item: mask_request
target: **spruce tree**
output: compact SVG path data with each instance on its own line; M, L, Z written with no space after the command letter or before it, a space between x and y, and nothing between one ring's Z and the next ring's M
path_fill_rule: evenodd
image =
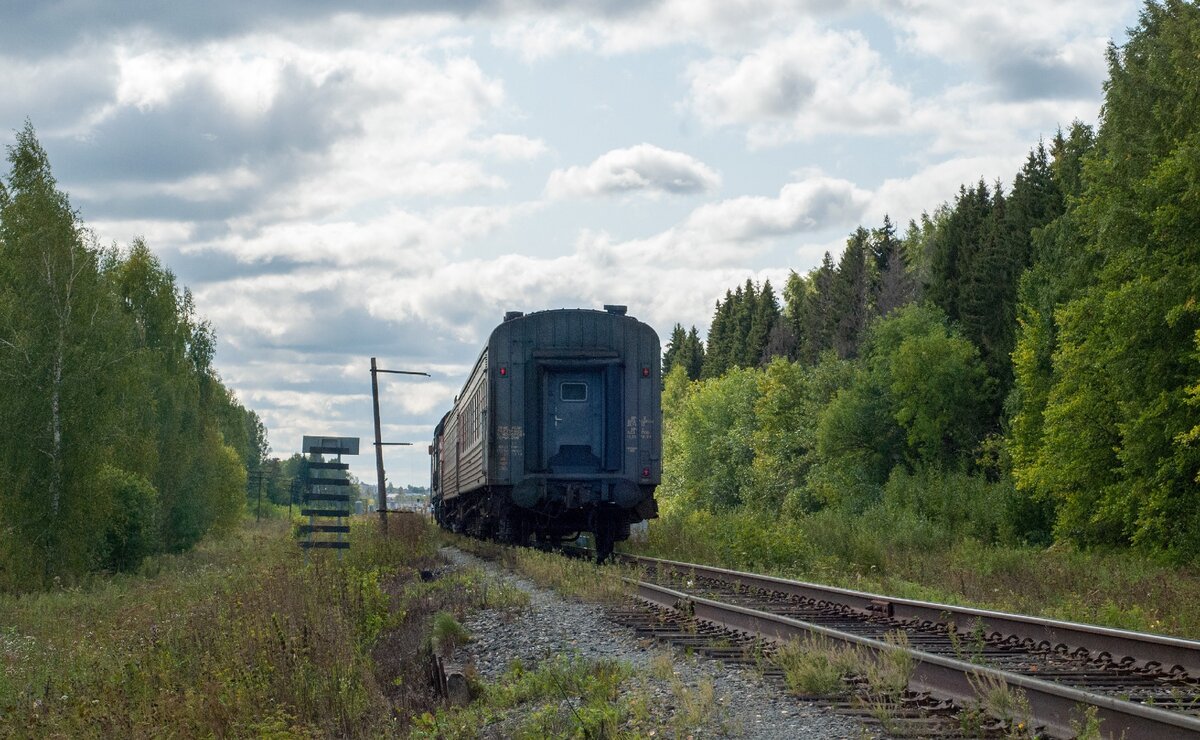
M681 356L685 349L686 335L684 330L681 324L676 323L672 330L671 336L666 347L663 352L662 359L662 375L667 375L675 364L680 361Z
M992 190L991 208L972 247L971 260L964 260L958 299L959 311L958 319L963 332L978 348L990 375L1004 388L1008 386L1010 342L1012 319L1011 256L1008 252L1010 241L1006 232L1005 198L1001 186L998 182Z
M874 308L877 316L878 311L876 307L878 296L881 290L883 277L893 256L899 248L895 225L891 221L889 215L885 214L882 226L871 231L868 252L869 304Z
M680 358L685 367L688 378L694 381L700 378L705 359L705 347L698 334L697 328L693 325L689 331L684 345L685 349Z
M1021 170L1014 179L1012 191L1006 202L1006 232L1010 241L1007 250L1010 257L1009 279L1013 293L1022 273L1033 263L1033 244L1034 232L1042 228L1060 215L1064 207L1064 196L1051 170L1050 155L1043 142L1039 141L1038 145L1029 154Z
M964 276L970 276L975 268L974 263L979 251L993 206L992 197L986 185L981 179L975 188L961 187L954 208L950 212L943 228L938 230L932 244L929 282L925 295L953 321L962 320L961 305Z
M779 304L769 280L767 280L758 294L754 308L750 332L747 338L747 358L753 358L753 362L746 366L755 366L769 361L770 357L767 351L769 341L776 326L780 320L780 311Z
M735 294L727 289L724 301L718 300L715 305L713 317L709 330L707 346L701 376L705 379L719 377L730 367L730 357L735 350L733 346L736 329L732 314Z
M1015 344L1017 317L1017 290L1020 279L1033 260L1033 235L1061 212L1062 198L1053 180L1045 147L1039 142L1015 178L1012 194L1005 198L998 183L994 189L992 206L972 272L963 279L964 287L960 320L965 332L978 345L991 377L995 378L1001 399L1008 394L1012 384L1012 354Z
M833 345L839 356L844 359L856 357L860 341L868 321L868 299L867 252L869 247L870 235L865 228L859 227L851 236L839 262L833 286L833 310L836 320L834 328Z
M737 331L734 337L734 346L730 367L754 367L757 363L757 358L754 353L751 343L754 319L757 311L758 300L757 289L749 277L743 285L734 294L736 304L734 310Z
M801 358L806 364L815 365L823 352L834 348L834 334L838 319L835 309L835 282L837 271L830 254L825 252L821 265L811 275L812 289L805 294L803 338L801 346Z
M880 271L876 291L873 302L875 316L886 316L896 309L913 302L916 298L915 284L910 272L905 255L904 242L896 238L889 221L885 216L885 226L874 234L875 250Z
M787 356L792 360L800 359L805 343L805 328L809 323L806 312L809 306L808 294L812 289L812 272L803 276L791 270L783 292L784 304L780 323L790 337L792 347Z
M910 220L908 228L902 241L902 250L913 287L915 300L921 300L929 296L929 289L933 279L933 268L934 254L940 242L940 234L944 231L951 212L948 204L942 203L931 214L923 212L919 220Z

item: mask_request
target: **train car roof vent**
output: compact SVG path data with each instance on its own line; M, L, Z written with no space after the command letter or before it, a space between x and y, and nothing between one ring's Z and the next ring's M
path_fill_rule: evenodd
M627 312L627 305L621 305L605 304L603 307L605 311L617 315L625 316Z
M518 318L522 317L524 313L520 311L507 311L504 316L504 322L506 322Z

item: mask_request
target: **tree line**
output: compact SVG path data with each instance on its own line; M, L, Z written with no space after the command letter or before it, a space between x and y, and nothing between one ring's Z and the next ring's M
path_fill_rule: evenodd
M100 245L58 186L31 124L27 123L7 149L9 172L0 190L0 590L32 590L99 570L131 570L151 553L187 550L208 532L232 527L244 507L247 469L259 467L267 452L266 430L256 413L245 408L221 381L212 365L216 339L209 324L196 314L193 298L140 239L124 250Z
M677 324L664 354L667 462L665 496L679 506L713 509L741 506L800 515L830 506L861 508L900 500L930 516L963 519L974 536L1023 542L1138 548L1189 561L1200 556L1200 142L1200 7L1180 0L1147 3L1126 44L1107 50L1109 74L1099 127L1076 123L1033 148L1010 186L982 181L962 186L953 200L911 221L901 237L887 217L877 229L856 228L836 264L828 252L817 269L789 276L780 306L769 283L741 285L717 303L706 346ZM955 513L953 497L936 504L917 488L944 490L949 479L962 491L986 489L987 511Z
M921 230L914 221L907 239L900 240L889 217L885 216L882 226L871 231L861 227L852 234L837 264L827 251L820 266L807 274L791 273L784 289L782 305L769 280L760 286L749 279L717 301L706 342L702 341L695 326L686 332L680 324L675 324L663 355L663 372L667 375L676 364L682 364L690 380L717 378L733 368L766 366L775 356L814 365L825 351L835 351L842 359L855 357L868 322L916 299L919 287L902 250L919 241ZM928 215L922 221L931 225Z

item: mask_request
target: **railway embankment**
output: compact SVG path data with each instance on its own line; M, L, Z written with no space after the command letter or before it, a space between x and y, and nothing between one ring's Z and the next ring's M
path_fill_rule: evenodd
M637 600L651 605L653 619L643 627L672 635L693 634L703 638L707 650L719 639L734 651L762 653L792 681L788 657L806 659L818 653L843 666L819 693L827 697L850 696L881 706L893 705L888 721L899 726L901 719L920 735L925 724L955 717L962 732L997 730L1011 736L1091 737L1098 726L1104 736L1152 739L1200 736L1200 642L1025 616L903 599L684 563L625 556L626 563L638 570Z
M304 554L296 545L291 527L283 518L243 525L225 538L207 538L189 553L150 557L137 572L94 576L86 584L23 596L0 595L0 737L155 737L256 736L351 737L405 734L411 717L436 708L442 700L429 680L430 636L438 614L464 614L487 603L476 573L446 572L436 552L436 531L422 520L395 521L389 537L381 536L373 520L355 519L350 537L353 546L340 561L333 552Z
M830 638L793 637L790 647L768 646L736 625L704 622L705 600L721 600L724 587L690 572L661 583L679 593L645 611L630 606L648 567L610 566L450 537L415 518L395 519L389 537L380 536L374 521L355 521L351 549L340 562L334 553L314 554L307 563L282 519L249 525L186 554L150 559L138 573L101 577L81 586L0 601L0 736L137 736L172 728L184 734L303 734L314 736L504 737L521 735L818 737L880 735L896 727L961 730L965 722L986 732L1012 732L980 703L957 703L968 715L949 713L936 699L889 688L889 675L918 676L937 661L920 657L895 667ZM905 606L894 592L887 604L871 602L854 615L832 608L833 629L847 631L854 620L889 654L900 643L938 647L945 661L967 662L980 674L966 679L973 697L1015 701L1017 725L1032 694L985 683L975 653L1026 666L1033 681L1053 671L1078 671L1093 693L1113 670L1120 681L1112 700L1157 691L1145 705L1158 710L1188 688L1166 686L1172 666L1121 665L1123 658L1101 643L1074 669L1072 652L1033 643L1031 657L964 624L952 635L933 623L902 639L895 634ZM782 606L785 619L813 621L807 597L768 598L775 606L754 605L739 586L739 608L768 612ZM436 682L450 672L467 691L450 697ZM1072 705L1066 726L1087 729L1090 715Z
M631 594L621 571L536 552L516 556L507 551L494 564L457 551L437 552L444 536L425 521L395 518L389 537L380 536L374 520L355 519L344 561L332 553L311 553L307 563L284 519L247 524L225 538L205 540L191 553L150 558L138 573L96 577L88 584L25 597L0 597L0 737L225 736L377 737L646 736L830 737L863 735L856 721L797 701L765 683L754 667L728 665L638 634L612 620L611 610ZM448 668L464 680L468 696L447 697L437 682Z
M945 736L1182 738L1200 735L1200 642L1156 635L860 592L701 565L621 555L616 566L592 570L596 582L621 576L627 598L607 613L642 636L737 665L751 665L758 676L789 692L863 719L871 732L908 737ZM578 570L590 552L579 549L577 565L526 550L471 544L475 548L539 577L550 572L544 563L561 562L563 572Z
M874 733L857 720L782 693L755 665L739 665L711 658L639 633L614 618L632 592L622 581L623 571L534 551L502 549L482 543L465 543L464 547L488 554L488 560L458 549L444 548L445 557L462 568L480 568L494 581L528 595L528 604L518 612L486 608L470 614L462 624L473 638L459 646L451 657L459 665L467 666L477 680L477 695L472 705L443 711L426 723L432 735L474 737L476 728L486 737L542 736L637 737L671 736L676 737L821 738L870 736Z

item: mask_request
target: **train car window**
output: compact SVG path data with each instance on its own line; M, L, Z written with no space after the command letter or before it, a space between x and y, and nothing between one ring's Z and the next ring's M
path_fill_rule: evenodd
M585 383L573 382L565 382L560 385L560 398L564 401L574 401L578 402L587 400L587 386Z
M477 390L473 396L472 401L471 417L472 431L472 444L478 442L482 436L481 412L483 406L481 390Z

